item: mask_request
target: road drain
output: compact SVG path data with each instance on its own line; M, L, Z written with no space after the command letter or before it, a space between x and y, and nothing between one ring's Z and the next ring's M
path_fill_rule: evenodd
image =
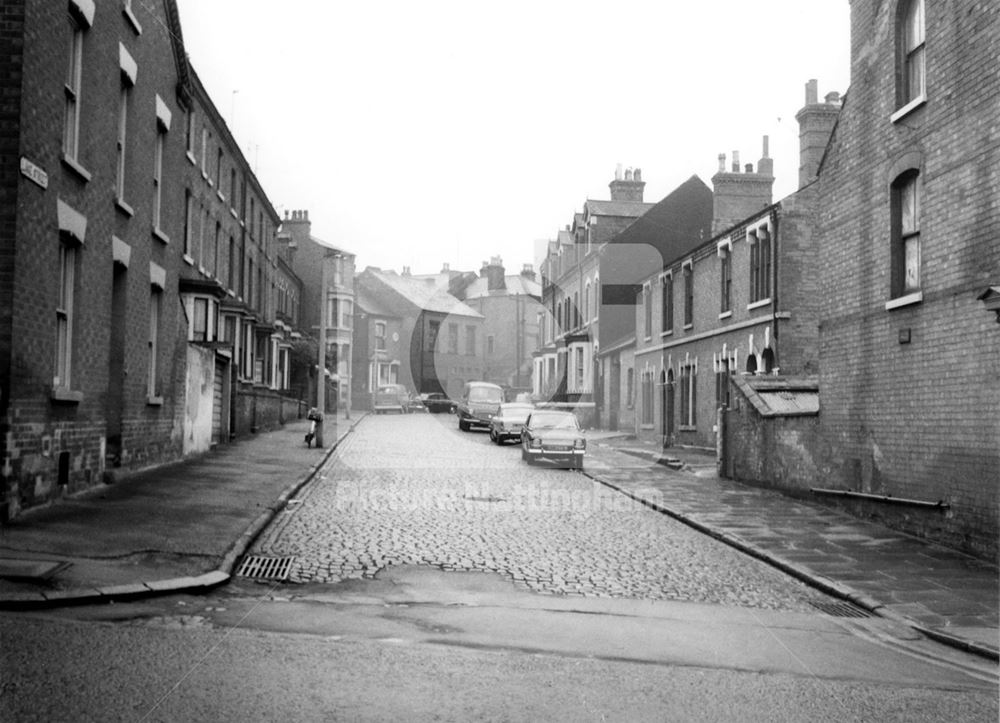
M281 581L287 579L294 557L282 557L278 558L253 555L244 557L235 575L249 578Z
M810 601L810 605L828 615L835 617L862 618L868 618L872 617L871 613L857 606L847 602L833 601L834 602L821 601Z

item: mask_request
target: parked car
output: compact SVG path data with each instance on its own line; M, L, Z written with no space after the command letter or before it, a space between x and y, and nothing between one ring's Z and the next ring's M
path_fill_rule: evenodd
M426 413L428 411L421 396L414 394L410 394L408 404L408 412Z
M428 412L433 413L454 413L456 409L456 404L443 393L425 393L420 395L424 405Z
M533 405L522 403L505 403L500 405L499 411L490 422L490 438L494 443L501 445L509 439L520 440L522 430L525 422L534 409Z
M498 410L504 398L503 389L498 385L489 382L476 381L465 384L457 405L458 425L460 430L467 431L473 426L484 427L488 428L491 420Z
M410 410L410 394L405 385L399 384L380 385L374 394L373 407L373 411L377 414L385 412L394 411L401 413L408 413Z
M570 469L583 469L583 463L586 446L586 440L575 415L570 412L547 410L535 410L527 418L521 436L522 457L529 465L544 459L567 465Z

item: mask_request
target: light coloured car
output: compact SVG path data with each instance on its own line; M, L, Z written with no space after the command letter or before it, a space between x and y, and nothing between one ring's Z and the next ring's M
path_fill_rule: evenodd
M389 384L385 385L380 385L376 390L373 401L373 411L377 414L394 411L402 414L410 412L410 394L405 385L399 384Z
M535 410L527 418L521 436L522 459L530 465L544 459L582 471L586 445L586 440L575 415L570 412L550 410Z
M499 412L490 420L490 440L501 446L508 440L519 440L527 417L534 411L533 405L524 403L505 403L500 405Z

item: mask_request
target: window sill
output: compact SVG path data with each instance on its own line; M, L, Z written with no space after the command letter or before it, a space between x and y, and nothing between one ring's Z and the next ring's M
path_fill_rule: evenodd
M771 304L771 298L767 296L767 298L748 304L746 308L748 312Z
M234 208L230 208L230 212L231 216L235 219L239 218L237 212Z
M123 7L123 14L129 22L136 34L141 36L142 32L142 28L130 7Z
M152 235L163 243L165 244L169 244L170 240L168 235L158 228L153 227L152 231Z
M692 425L679 425L679 431L686 432L697 432L697 427Z
M224 202L225 201L225 197L221 190L216 190L216 194L219 200Z
M906 104L890 115L890 120L892 123L896 123L906 117L912 112L926 104L927 100L925 93L921 95Z
M719 320L724 319L731 317L733 313L732 310L728 310L720 313L718 316Z
M640 425L640 429L643 430L654 430L656 426L650 423L644 423Z
M688 323L683 325L683 330L687 331L693 329L693 323Z
M74 159L64 154L61 159L63 165L76 174L79 178L85 182L89 182L92 177L88 171Z
M192 151L188 149L185 154L186 157L189 161L191 165L197 165L197 161Z
M193 258L187 253L184 253L182 257L183 261L189 265L193 267L195 263Z
M666 330L661 332L659 336L664 337L672 336L673 334L673 329L669 329L671 330Z
M83 400L83 393L66 387L52 387L50 395L51 401L59 403L80 404Z
M147 395L146 402L147 406L159 407L163 405L163 397L161 396Z
M913 305L922 302L923 296L922 291L917 291L891 300L885 303L885 310L889 311L898 308Z
M134 211L130 205L121 198L115 198L115 205L118 211L119 211L130 218L134 217Z

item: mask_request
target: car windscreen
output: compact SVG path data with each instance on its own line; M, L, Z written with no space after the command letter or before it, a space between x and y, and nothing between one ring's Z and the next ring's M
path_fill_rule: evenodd
M514 404L503 404L500 408L500 413L503 417L513 419L518 418L523 420L533 411L533 407L530 405Z
M469 402L493 403L498 404L502 402L503 396L502 390L498 388L480 387L472 387L469 392Z
M575 416L571 414L559 413L546 413L536 413L531 416L530 427L535 428L576 430L580 428Z

